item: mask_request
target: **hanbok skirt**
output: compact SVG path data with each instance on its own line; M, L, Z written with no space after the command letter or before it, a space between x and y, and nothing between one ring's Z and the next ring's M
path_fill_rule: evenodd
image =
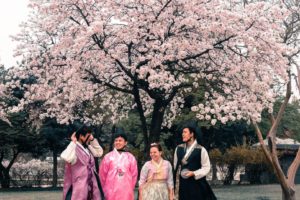
M142 188L141 192L142 198L142 200L168 200L169 198L168 189L167 184L165 180L162 181L158 180L152 180L151 182L147 182Z

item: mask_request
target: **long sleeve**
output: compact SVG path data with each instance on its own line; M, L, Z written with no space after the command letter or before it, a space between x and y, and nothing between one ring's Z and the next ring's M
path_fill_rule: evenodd
M90 142L90 145L88 145L88 148L93 156L96 157L101 157L103 154L103 150L101 146L99 144L97 140L98 139L94 139L94 140Z
M174 157L173 166L175 170L177 165L178 160L177 155L177 146L174 153Z
M173 170L171 165L169 161L168 163L168 173L167 184L169 189L173 189L174 188L173 175Z
M76 163L77 159L76 152L76 144L74 142L70 142L70 143L67 147L61 154L61 158L72 165Z
M136 157L132 156L132 161L130 166L130 170L132 177L132 189L134 189L137 181L138 172L136 159L134 158Z
M147 180L148 174L148 170L149 172L147 161L143 166L141 170L139 184L139 186L142 186Z
M99 175L100 181L104 191L105 194L106 192L106 181L109 168L109 163L107 163L107 160L109 160L107 156L105 156L102 160L100 164L99 171Z
M205 176L209 173L210 169L210 160L207 152L205 148L203 147L202 146L201 153L201 166L203 166L199 169L195 171L194 170L195 178L197 180Z

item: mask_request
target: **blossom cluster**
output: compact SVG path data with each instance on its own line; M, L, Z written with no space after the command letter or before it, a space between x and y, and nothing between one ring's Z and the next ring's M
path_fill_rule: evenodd
M146 0L93 0L89 1L67 0L63 1L49 0L31 0L32 14L30 21L24 23L22 32L13 38L20 43L15 55L23 55L26 62L24 68L15 70L12 74L18 77L36 77L36 84L22 85L26 90L25 97L14 111L39 101L44 103L32 116L42 119L46 117L56 117L63 124L78 118L93 122L101 121L109 117L114 121L127 115L128 111L137 106L137 99L142 103L145 117L152 114L154 102L163 102L165 114L164 125L169 126L181 109L185 95L192 91L205 92L205 101L191 108L200 120L209 120L213 126L218 119L221 123L242 119L260 121L260 112L267 107L271 113L275 95L271 87L275 84L275 77L287 82L287 59L282 55L289 50L280 39L280 34L284 31L281 22L287 15L287 11L277 5L266 3L252 3L242 7L229 4L228 1L216 0ZM87 107L94 108L98 112L86 111Z

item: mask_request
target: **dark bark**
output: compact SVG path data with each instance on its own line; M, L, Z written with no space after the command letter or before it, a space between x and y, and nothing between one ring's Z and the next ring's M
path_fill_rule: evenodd
M165 111L165 107L162 101L163 100L156 100L154 104L154 105L151 122L150 131L150 137L149 139L151 143L154 142L159 142L161 130L162 122L163 124L163 119Z
M228 167L228 169L227 174L223 183L225 185L231 185L234 178L234 174L236 166L235 168L235 164L230 164Z
M141 127L144 139L144 151L146 151L149 145L149 140L147 124L145 114L144 116L144 111L142 103L140 97L139 91L135 83L134 96L134 98L136 103L139 116L141 123Z
M56 188L57 186L57 181L58 177L57 172L57 153L58 155L57 150L55 147L53 150L53 176L52 183L52 187Z
M217 164L214 162L212 162L212 181L217 181Z
M4 167L2 164L2 162L0 162L0 177L1 187L4 188L9 188L10 186L10 177L9 172L17 157L19 153L19 152L14 150L13 155L13 156L7 167ZM2 152L1 156L1 160L3 159L2 155L4 154Z
M2 176L0 180L1 180L1 187L4 188L9 188L10 186L10 182L9 169L5 168L1 173L2 175L0 176Z

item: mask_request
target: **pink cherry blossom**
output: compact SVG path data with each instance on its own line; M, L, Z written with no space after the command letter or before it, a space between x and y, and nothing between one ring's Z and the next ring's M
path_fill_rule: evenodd
M94 123L109 119L114 122L127 115L133 108L139 109L145 118L157 113L162 119L161 124L168 127L180 112L184 102L184 97L191 92L198 91L204 94L205 101L191 108L200 120L210 120L213 126L218 119L223 123L233 120L245 119L260 120L260 113L265 107L270 110L276 96L272 87L276 82L275 77L283 82L287 81L288 60L283 54L294 50L281 42L280 35L284 30L281 22L289 14L281 5L263 2L251 3L244 6L221 0L206 1L202 0L142 0L124 0L120 1L110 0L93 0L89 1L67 0L63 1L49 0L31 0L32 15L29 21L23 24L23 32L13 37L19 44L15 54L24 56L24 66L20 69L15 69L13 74L18 77L36 77L36 84L26 85L25 100L19 105L19 109L31 105L38 100L44 104L31 113L34 118L56 117L62 123L68 123L78 118ZM14 82L10 82L8 88L18 87Z

